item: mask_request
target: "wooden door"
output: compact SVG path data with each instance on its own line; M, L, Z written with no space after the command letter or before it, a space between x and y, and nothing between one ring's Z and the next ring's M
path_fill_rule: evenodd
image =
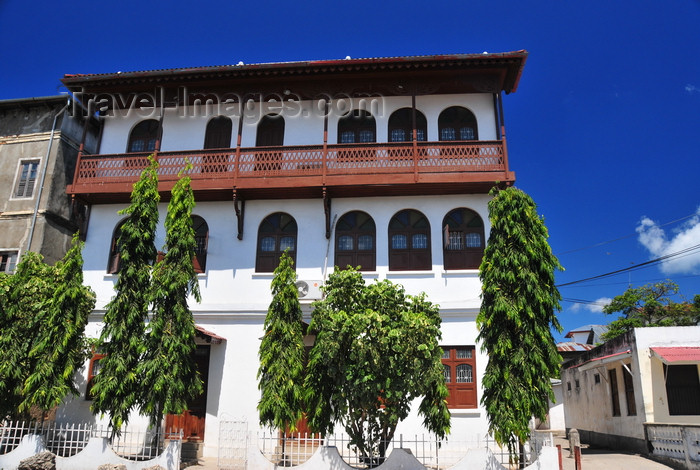
M203 390L201 394L193 399L190 403L189 409L179 415L174 415L170 414L166 416L166 430L183 429L183 439L187 441L202 442L204 437L206 410L207 384L210 350L210 346L206 346L198 346L194 353L195 363L198 371L203 382Z

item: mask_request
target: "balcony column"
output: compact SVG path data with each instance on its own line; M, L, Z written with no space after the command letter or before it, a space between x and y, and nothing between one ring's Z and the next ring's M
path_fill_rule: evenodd
M418 182L418 160L417 139L416 106L416 94L414 89L412 93L412 139L413 151L414 173L414 182Z
M322 162L322 183L325 188L326 182L327 169L328 137L328 126L329 102L324 99L324 124L323 139Z
M242 135L243 122L244 114L242 101L239 107L240 111L239 115L237 135L236 150L234 167L235 165L234 176L234 189L237 185L237 180L239 175L240 161L240 154Z

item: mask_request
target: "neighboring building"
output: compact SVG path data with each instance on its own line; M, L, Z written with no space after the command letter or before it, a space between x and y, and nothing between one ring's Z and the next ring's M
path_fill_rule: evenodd
M199 331L197 357L207 391L178 422L186 424L188 437L205 441L204 455L215 455L221 421L246 420L250 431L258 428L258 350L270 297L270 282L280 254L287 248L295 261L305 322L310 320L312 300L320 298L320 287L334 266L361 265L365 280L390 279L414 295L424 290L432 302L439 304L443 323L444 366L452 415L452 433L461 439L488 432L486 412L480 405L481 380L487 360L476 341L481 288L478 269L490 228L487 207L491 187L512 185L516 176L509 169L501 94L515 92L528 53L521 51L509 53L339 60L209 67L93 75L67 75L62 82L90 109L99 111L103 124L99 155L81 155L69 193L91 207L84 254L85 281L98 295L87 333L97 336L118 275L119 255L115 241L124 218L120 216L149 153L157 154L163 199L188 160L197 204L194 213L198 244L197 260L202 302L190 304ZM68 402L59 412L59 419L91 419L86 395ZM413 413L397 432L423 433L420 419ZM98 366L99 355L90 362L82 386L83 394ZM157 243L163 246L166 205L163 201Z
M603 342L602 336L609 328L605 325L585 325L570 331L565 335L565 338L571 338L571 341L557 343L557 348L565 363L581 354L594 348Z
M84 141L87 149L94 149L96 144L96 129L94 119L86 120L81 112L73 116L68 95L6 100L0 101L0 272L12 273L23 252L32 251L42 254L49 264L62 258L69 247L72 236L78 229L80 211L71 204L71 198L66 193L66 185L72 183L80 142Z
M636 328L581 355L565 365L562 374L567 429L575 428L580 432L581 442L612 448L661 455L674 445L654 437L668 432L673 426L690 430L688 440L698 440L689 436L700 434L700 385L698 370L700 363L700 326L682 327L658 327ZM694 455L697 462L699 448L696 441ZM679 430L680 448L685 447Z

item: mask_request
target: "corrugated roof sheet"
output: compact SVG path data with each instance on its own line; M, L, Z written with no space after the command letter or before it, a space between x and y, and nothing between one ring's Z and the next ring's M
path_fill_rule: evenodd
M666 363L691 362L700 362L700 347L652 347L651 350Z
M557 344L557 350L560 352L581 352L590 350L594 348L595 346L591 344L586 344L574 342L562 342Z

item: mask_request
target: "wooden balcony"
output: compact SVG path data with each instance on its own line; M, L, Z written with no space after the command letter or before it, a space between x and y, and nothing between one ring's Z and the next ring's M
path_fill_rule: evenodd
M438 142L297 146L157 152L160 189L165 199L187 161L193 165L188 172L197 200L230 200L234 191L244 199L265 199L321 197L325 191L331 197L472 193L487 192L494 184L510 185L516 177L508 168L505 141L467 141L463 142ZM146 165L148 154L81 155L74 181L66 192L90 203L122 202L128 200L133 185Z

